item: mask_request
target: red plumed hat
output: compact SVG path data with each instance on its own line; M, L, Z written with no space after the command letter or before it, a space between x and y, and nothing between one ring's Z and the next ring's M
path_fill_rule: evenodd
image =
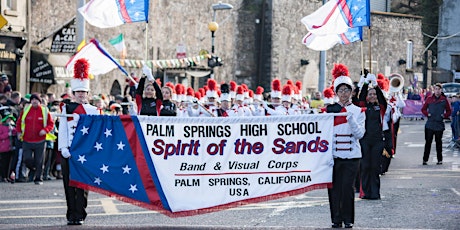
M229 82L230 88L230 94L231 98L235 98L236 96L237 83L235 81L231 81Z
M351 89L353 88L353 84L350 77L349 76L349 72L347 66L343 65L345 64L334 64L334 67L332 71L333 80L334 92L336 92L339 85L344 84L348 85Z
M271 82L271 87L272 89L271 94L270 92L272 98L281 98L281 83L279 79L273 79L272 84Z
M380 72L377 76L377 80L380 79L385 79L385 76L381 73Z
M324 99L323 98L324 104L332 104L334 101L334 92L332 88L330 87L325 89L324 89L323 93Z
M333 67L332 73L333 79L335 79L341 76L349 76L349 72L347 66L343 65L345 64L338 63L340 64L334 64L334 69Z
M176 93L174 84L171 82L167 82L165 85L165 86L170 88L171 89L173 94L175 94Z
M259 85L256 89L254 97L255 101L256 100L262 101L263 99L263 95L262 95L264 91L264 88L260 86Z
M195 92L193 88L192 87L188 87L187 90L187 94L185 95L190 96L194 96Z
M193 88L192 87L188 87L186 91L186 99L187 101L192 102L194 98L195 94L195 92Z
M244 101L244 90L245 92L244 86L241 85L237 87L236 92L236 96L235 100Z
M82 58L76 61L74 65L74 75L72 80L71 81L71 85L72 91L84 91L88 92L90 90L89 79L89 67L90 67L89 63L86 59Z
M196 97L199 101L201 98L201 94L198 90L196 93L195 91L195 99Z
M209 98L218 98L217 89L217 84L215 80L213 79L208 79L207 83L208 89L206 92L206 96Z
M333 98L335 94L334 95L334 91L330 88L326 88L325 90L324 88L323 95L325 98Z
M283 86L282 93L282 101L286 101L291 102L292 92L292 86L294 85L287 84Z

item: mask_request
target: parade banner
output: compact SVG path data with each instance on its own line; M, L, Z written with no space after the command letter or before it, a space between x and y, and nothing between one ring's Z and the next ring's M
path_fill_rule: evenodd
M424 101L420 100L404 100L404 101L406 105L403 109L403 117L410 118L420 118L424 116L422 112L421 111L423 104Z
M186 118L170 117L81 115L70 150L72 155L69 161L71 185L108 195L136 205L158 211L172 217L186 216L216 211L245 204L269 200L302 193L315 189L331 187L333 158L331 151L334 115L328 114L260 117L223 118Z

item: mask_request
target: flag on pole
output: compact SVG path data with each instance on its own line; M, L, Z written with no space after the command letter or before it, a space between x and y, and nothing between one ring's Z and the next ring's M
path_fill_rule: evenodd
M349 28L363 26L370 26L370 4L369 0L331 0L325 4L313 13L301 19L301 21L311 33L319 35L332 34L342 34L347 32Z
M121 33L116 37L112 39L109 40L109 43L113 46L114 46L116 50L120 52L121 58L121 59L125 59L127 52L124 40L123 34Z
M337 44L341 44L346 45L356 41L362 40L362 27L357 27L355 28L349 28L347 32L342 34L334 34L320 35L314 34L310 32L303 38L302 43L311 49L318 51L324 51L328 50L333 47Z
M89 24L101 28L106 28L115 27L126 23L139 22L145 21L148 22L149 0L138 0L134 1L116 0L91 0L78 10Z
M104 74L118 67L127 77L128 75L126 70L101 46L97 40L93 39L87 44L78 52L70 59L66 65L66 70L73 72L74 65L77 60L82 58L86 59L90 65L88 73L96 75Z

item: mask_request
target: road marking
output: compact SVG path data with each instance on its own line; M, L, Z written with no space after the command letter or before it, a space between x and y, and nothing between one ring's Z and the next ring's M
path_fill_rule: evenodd
M451 189L456 195L460 196L460 192L458 192L455 188L451 188Z
M105 213L110 214L115 214L119 213L119 211L116 206L112 199L108 198L104 198L106 199L101 199L100 201Z
M407 147L424 147L424 144L408 144Z

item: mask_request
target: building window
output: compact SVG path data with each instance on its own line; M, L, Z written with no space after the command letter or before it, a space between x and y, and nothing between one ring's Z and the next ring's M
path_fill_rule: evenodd
M6 8L10 10L15 11L17 10L17 0L6 0Z
M413 64L413 41L409 40L407 42L407 47L406 56L407 54L406 61L406 69L412 69L413 67L412 62Z

